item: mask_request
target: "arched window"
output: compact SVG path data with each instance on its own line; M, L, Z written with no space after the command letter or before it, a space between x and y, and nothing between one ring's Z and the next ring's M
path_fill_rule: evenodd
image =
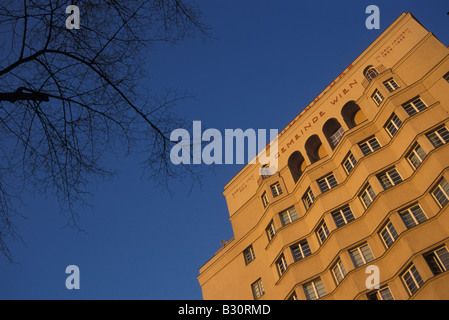
M333 150L337 145L339 141L340 141L344 134L344 130L338 120L334 118L327 120L326 122L323 126L323 132L325 136L332 148Z
M319 160L327 155L327 153L324 148L321 142L321 141L317 135L313 135L306 141L305 148L311 164Z
M365 78L370 82L373 79L379 75L379 73L376 68L375 68L372 66L367 66L369 67L365 68L364 73Z
M341 111L341 114L349 130L353 128L367 119L365 115L358 105L355 101L350 101L344 105Z
M288 166L293 179L295 183L298 181L305 169L307 165L304 158L300 152L299 151L295 151L295 152L291 154L288 160Z

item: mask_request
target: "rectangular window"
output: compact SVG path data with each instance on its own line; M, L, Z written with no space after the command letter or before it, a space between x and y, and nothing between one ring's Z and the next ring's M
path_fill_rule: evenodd
M304 240L290 247L292 254L293 257L295 262L300 260L312 254L308 244L307 240Z
M246 265L247 265L255 259L255 254L252 245L243 251L244 258Z
M353 214L349 206L350 205L343 207L343 208L333 212L332 215L334 220L337 227L338 228L343 226L347 224L355 219Z
M421 164L427 156L427 155L420 145L418 144L416 145L415 145L411 152L408 154L407 158L413 168L416 170Z
M313 203L315 199L315 198L311 189L309 187L303 196L302 199L306 209L307 211Z
M447 248L445 247L441 247L437 249L423 255L427 263L435 276L446 271L449 269L449 253Z
M375 192L374 191L370 185L368 184L362 192L359 197L361 200L366 210L370 205L374 200L376 196Z
M276 197L280 195L281 193L282 195L282 190L280 184L278 183L276 183L270 186L273 196L274 197Z
M354 168L357 162L355 158L351 152L350 151L343 162L343 166L347 174L349 175L349 174Z
M448 82L449 82L449 72L447 73L442 77Z
M317 279L303 285L303 287L305 294L307 300L316 300L321 298L326 295L326 291L325 290L324 285L320 278Z
M372 253L368 244L367 243L365 244L349 251L351 258L354 264L355 268L357 268L361 266L374 260L374 257Z
M336 147L338 143L341 139L343 136L345 132L343 128L341 126L334 134L330 136L331 143L332 143L334 147Z
M389 120L387 122L384 127L385 129L389 134L392 138L395 135L401 126L402 124L402 122L397 115L393 113Z
M401 277L409 292L411 296L412 295L422 286L424 282L423 281L415 266L413 264L409 269L404 272Z
M379 232L379 234L386 247L389 248L394 242L398 237L398 235L394 227L391 222L387 222L386 226Z
M325 240L326 240L329 235L329 231L325 222L323 221L319 226L316 231L316 233L320 242L320 244L323 244Z
M446 127L442 127L426 135L429 140L435 148L438 148L449 142L449 132L447 128Z
M377 139L378 138L373 137L363 142L359 143L359 146L362 152L365 156L381 148L381 147Z
M392 92L398 89L399 87L399 86L396 81L392 78L391 78L384 82L383 83L385 86L389 91L390 92Z
M404 223L407 228L408 229L412 228L421 223L427 220L427 218L419 204L417 204L404 210L399 211L399 214Z
M376 89L372 95L371 97L376 104L377 105L379 106L382 102L384 98L382 94L381 94L379 90Z
M269 202L268 197L266 192L265 191L262 195L262 197L261 197L264 208L266 208L268 206Z
M279 273L279 276L282 276L285 272L287 269L288 265L284 255L280 255L282 256L276 261L277 268Z
M271 241L275 235L277 230L276 229L273 221L272 220L268 226L267 225L266 232L267 236L269 241Z
M296 294L296 292L294 292L289 296L288 300L298 300L298 298Z
M416 97L410 101L402 105L402 106L408 114L410 117L420 112L426 108L427 108L426 104L423 102L421 98L417 97Z
M385 190L390 188L398 184L403 181L401 177L395 168L394 168L378 175L377 176L381 184Z
M443 178L435 188L433 189L432 194L435 199L441 207L444 207L449 201L449 185L447 181Z
M337 186L338 184L333 174L332 173L320 179L317 182L319 186L322 193L326 192L333 188Z
M251 285L252 290L254 299L256 300L263 296L265 292L263 286L262 281L263 280L259 279Z
M385 287L378 290L368 293L367 296L368 300L394 300L394 299L389 288L390 287Z
M296 211L294 207L292 207L280 213L280 218L283 226L287 225L299 219Z
M334 266L332 269L332 272L335 279L338 285L343 280L346 275L346 271L340 259Z

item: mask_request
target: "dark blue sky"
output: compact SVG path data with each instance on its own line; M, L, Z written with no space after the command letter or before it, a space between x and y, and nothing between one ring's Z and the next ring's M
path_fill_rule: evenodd
M94 210L80 209L80 225L87 233L78 233L65 226L67 218L60 214L57 200L52 197L26 196L21 212L27 219L17 217L14 222L23 240L10 244L16 263L11 264L0 256L0 299L202 299L201 289L196 278L200 267L220 248L220 240L233 237L225 199L222 193L224 185L244 166L240 165L222 165L204 175L202 188L197 187L189 194L189 184L172 183L172 196L151 181L142 180L141 155L132 155L125 159L107 159L120 173L115 180L98 184L93 191ZM449 4L446 0L410 1L310 1L218 0L212 1L198 0L205 22L213 28L212 34L218 39L204 42L198 39L189 39L175 46L162 46L148 53L148 81L142 85L155 91L168 87L195 92L196 99L178 103L175 110L191 124L194 120L202 120L203 128L232 129L282 129L356 58L403 12L412 12L428 30L433 32L444 44L449 45ZM65 267L72 264L79 266L81 274L81 290L67 290L65 286ZM379 5L381 15L381 30L367 30L365 8L371 4Z

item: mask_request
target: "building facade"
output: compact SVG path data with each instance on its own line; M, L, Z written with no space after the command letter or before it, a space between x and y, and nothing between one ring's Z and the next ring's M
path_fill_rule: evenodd
M234 235L200 270L198 278L205 299L266 299L271 300L294 299L357 299L449 299L449 49L427 30L409 13L404 13L278 135L278 170L269 175L261 174L262 165L247 165L224 188Z

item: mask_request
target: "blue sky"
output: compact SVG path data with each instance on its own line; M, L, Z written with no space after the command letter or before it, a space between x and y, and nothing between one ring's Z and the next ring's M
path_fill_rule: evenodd
M142 179L141 155L132 155L126 158L106 159L120 173L116 179L92 186L94 210L80 209L80 225L86 233L79 233L65 226L68 218L60 214L57 200L50 195L46 198L25 194L25 205L19 209L26 219L17 217L14 222L23 240L10 243L16 263L11 264L0 256L0 299L150 299L167 300L202 299L202 294L197 279L199 269L220 247L220 239L229 240L233 235L223 191L224 185L244 166L240 165L221 165L207 172L202 181L202 188L195 187L190 194L188 186L174 181L171 195L151 181ZM143 85L155 91L168 87L193 92L197 98L178 103L174 110L189 123L200 119L204 128L229 129L282 129L354 60L403 12L412 12L422 24L445 44L449 45L449 4L446 0L410 1L304 1L228 0L198 0L205 22L211 26L215 40L188 39L174 46L161 46L148 54L148 80ZM365 29L365 8L371 4L379 5L381 15L381 30ZM67 290L65 286L65 267L73 264L81 268L80 290Z

